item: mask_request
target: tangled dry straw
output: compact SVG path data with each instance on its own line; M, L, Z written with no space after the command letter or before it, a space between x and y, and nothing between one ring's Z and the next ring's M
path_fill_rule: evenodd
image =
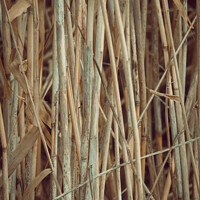
M56 0L0 0L0 124L0 199L70 199L90 200L115 199L157 199L186 199L200 199L199 179L200 129L200 77L200 1L175 0L171 1L161 0Z

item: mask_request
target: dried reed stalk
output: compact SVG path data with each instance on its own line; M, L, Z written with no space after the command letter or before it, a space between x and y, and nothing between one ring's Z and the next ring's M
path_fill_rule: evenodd
M2 150L3 156L2 154L3 162L2 168L3 174L3 199L8 200L9 198L9 188L8 171L8 162L7 145L6 136L5 132L3 119L1 105L0 106L0 127L1 127L0 129Z
M0 135L1 139L0 150L0 199L85 199L184 199L199 199L199 167L200 113L199 109L200 99L199 91L200 87L199 47L200 37L200 3L183 0L164 1L100 0L96 1L90 0L60 0L56 1L44 0L32 0L10 1L1 0L0 27L1 36L0 41L0 103L2 107L2 114L0 109Z

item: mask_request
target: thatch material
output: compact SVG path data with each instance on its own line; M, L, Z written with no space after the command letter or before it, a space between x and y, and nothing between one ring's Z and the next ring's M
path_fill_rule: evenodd
M59 0L55 1L45 0L20 0L12 1L1 0L0 25L1 34L0 87L0 199L79 199L83 200L90 199L100 200L105 199L199 199L199 183L200 95L200 1L175 0L171 1L159 0L148 1L130 0L95 0L77 0Z

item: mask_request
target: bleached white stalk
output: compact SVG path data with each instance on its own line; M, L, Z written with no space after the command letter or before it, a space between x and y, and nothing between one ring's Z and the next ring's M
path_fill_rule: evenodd
M11 129L10 136L9 136L11 139L9 148L10 152L9 158L10 157L12 153L15 149L17 144L18 133L17 124L17 119L18 101L18 85L17 81L13 79L12 86L11 86L14 92L12 96L11 94L12 99L11 108ZM15 170L11 177L10 194L11 192L10 198L11 200L15 200L16 181L16 170ZM12 78L12 75L11 76Z
M36 115L34 119L34 125L37 126L37 123L36 116L38 117L39 112L39 108L40 90L40 79L39 60L39 21L38 6L38 2L35 0L33 0L33 43L33 87L33 98L35 107ZM31 181L35 178L36 174L37 153L37 149L41 147L38 146L38 141L41 139L37 139L33 147L32 154L31 173ZM35 199L35 195L34 191L33 191L30 196L30 199L33 200Z
M74 79L74 75L75 61L74 44L73 33L72 26L71 13L69 9L70 9L70 5L69 0L65 0L65 1L67 5L66 11L67 17L67 29L68 37L68 41L70 56L69 55L70 63L70 75L72 82L71 80L72 86L73 89L74 87L73 88Z
M55 1L56 13L56 17L55 22L57 30L57 55L59 55L58 60L59 85L60 97L60 105L59 103L60 109L61 128L62 140L62 149L63 175L63 190L66 191L70 189L71 187L71 164L70 160L71 146L71 139L68 130L68 119L67 98L67 87L66 89L67 81L67 74L66 70L67 64L66 57L65 44L64 23L64 4L63 0L57 0L59 1ZM70 200L71 198L71 194L68 194L65 199Z
M54 27L53 52L53 75L52 94L52 114L51 112L52 120L52 149L51 153L55 176L57 176L57 162L58 144L58 116L59 110L58 112L59 106L59 79L58 68L57 59L58 61L57 52L57 39L56 24ZM51 199L53 199L56 197L57 193L57 189L55 181L51 174ZM54 21L55 23L56 15L56 8L54 5Z
M90 69L87 70L88 74L88 80L89 86L88 84L87 90L84 86L84 94L87 93L90 99L91 100L87 102L90 103L87 105L89 109L87 110L89 119L88 120L88 128L90 135L90 139L89 137L90 142L89 157L89 167L91 167L91 173L94 175L98 174L99 168L98 170L99 164L97 163L99 163L98 159L99 155L98 150L99 150L98 139L98 131L96 131L96 123L92 120L96 120L93 116L92 112L96 112L92 106L93 101L91 101L93 93L92 94L93 84L94 71L93 68L93 37L94 9L94 0L89 0L88 3L87 27L87 35L86 42L88 50L88 62L86 66L85 65L85 69L86 71L86 67ZM90 192L86 193L86 199L91 199L95 198L97 200L99 199L99 180L94 180L93 185L93 192L91 186L90 188ZM85 70L84 73L85 75ZM93 130L90 129L92 128Z

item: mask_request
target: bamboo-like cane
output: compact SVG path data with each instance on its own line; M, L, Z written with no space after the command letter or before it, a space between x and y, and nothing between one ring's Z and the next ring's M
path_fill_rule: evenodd
M100 94L100 87L101 81L97 68L95 68L94 71L94 80L92 96L91 118L91 135L96 135L95 132L98 133L99 129L98 128L99 110ZM105 27L104 26L102 13L100 1L98 2L97 19L96 37L95 52L95 58L97 62L100 67L100 70L102 70L102 66L103 60L102 54L104 46ZM98 168L99 167L97 164L97 172L99 171ZM97 181L97 187L99 187L99 183ZM101 197L99 197L96 199L100 198L101 200ZM98 159L98 163L100 162Z
M94 113L97 112L96 107L97 106L96 102L92 102L93 92L97 92L96 91L92 91L93 87L93 81L92 81L94 76L93 61L93 46L94 16L94 2L93 0L89 0L88 2L87 29L87 33L86 43L89 51L88 52L88 62L84 68L88 67L86 76L84 76L84 81L87 81L87 85L88 84L86 88L84 86L84 95L87 94L89 99L87 106L87 110L88 114L85 114L89 117L87 121L88 124L85 126L89 126L88 129L89 130L88 134L90 134L89 139L90 143L89 154L89 161L88 166L93 168L91 170L93 175L94 175L98 174L99 170L99 155L98 150L99 146L98 141L98 131L94 130L96 129L97 117L98 115L95 116ZM93 183L93 188L94 192L90 187L90 191L87 196L86 194L86 199L91 199L91 197L96 199L97 200L99 199L99 180L95 180Z
M75 59L74 46L73 35L73 31L71 16L69 0L65 0L67 6L66 10L67 18L67 33L68 37L69 51L69 56L70 66L69 64L70 71L70 75L72 82L71 80L72 84L72 88L74 88L74 78L75 72L74 74L75 63Z
M66 89L67 81L67 73L66 69L67 66L65 50L65 45L64 24L64 2L61 0L54 4L56 7L56 19L55 19L57 31L57 54L59 55L58 62L59 83L60 101L59 107L60 107L61 128L62 140L62 151L63 173L63 185L64 191L65 191L71 188L71 164L70 159L71 145L70 136L68 130L68 118L67 97L67 87ZM71 199L71 194L69 194L67 198L67 199Z
M130 64L130 73L131 71L132 62L131 57L131 49L130 32L130 25L131 27L130 18L130 1L127 1L126 10L126 30L126 41L127 47L128 57ZM127 113L128 129L128 138L131 135L132 123L131 119L130 102L131 104L130 99L127 98L127 87L125 87L125 93L126 91L125 99L127 103L126 102ZM130 149L132 158L134 157L134 138L133 138L129 141L129 145ZM133 174L129 175L131 176L132 187L133 189ZM137 115L137 110L136 112L136 117ZM131 75L131 79L132 81L132 77Z
M79 75L80 69L81 47L81 35L80 31L82 28L82 14L83 4L82 0L80 0L78 6L77 10L77 14L76 31L76 43L75 60L75 68L74 83L73 82L74 88L74 98L76 102L75 104L77 110L78 102L77 100L76 100L78 96L79 86Z
M35 108L36 114L38 117L39 111L39 96L40 91L39 87L40 83L39 61L39 23L38 6L38 2L34 0L33 1L33 41L35 41L33 44L33 66L34 64L33 73L33 83L34 87L33 92L33 97ZM33 148L32 154L31 171L31 181L36 177L37 163L37 148L38 150L40 148L40 144L39 140L41 139L38 139L35 144ZM35 199L35 195L33 191L30 196L31 199L33 200ZM36 119L34 119L34 125L37 125Z
M27 61L28 65L27 74L27 78L29 81L31 87L33 87L33 52L33 7L29 7L27 13L28 11L27 20L28 20L27 27ZM31 174L31 165L32 151L30 151L26 158L26 164L25 179L25 183L26 187L30 184ZM28 129L29 131L32 127L30 123L28 121Z
M54 26L54 30L53 47L53 75L52 94L52 108L51 112L52 130L52 148L51 146L52 152L51 150L52 161L55 173L55 176L57 176L57 172L58 172L57 168L58 162L57 164L58 146L58 122L59 96L59 76L58 71L57 56L58 58L57 51L57 37L56 26ZM57 191L56 184L52 176L51 178L51 197L52 199L56 197ZM55 23L55 19L57 19L56 15L57 15L56 11L56 7L54 5L54 25Z
M130 23L131 28L130 32L131 36L131 44L133 53L132 64L134 66L133 71L134 90L135 99L136 109L137 119L139 118L140 110L140 101L139 88L138 71L138 62L137 57L136 40L135 29L133 13L133 9L131 9L133 7L133 3L134 2L130 1Z
M145 20L146 22L145 15L145 10L144 12L143 19L141 16L140 5L140 1L136 0L135 2L134 0L134 15L136 38L137 47L138 63L139 86L140 88L140 108L141 112L143 111L146 105L146 86L144 62L145 41L142 40L146 40L144 38L146 30L145 31L142 27L142 24L145 28ZM147 122L146 114L145 112L144 117L141 123L141 146L142 154L140 155L145 155L146 153L146 140L147 132L146 134ZM143 160L142 165L143 170L145 165L145 160ZM143 2L144 8L146 7L145 2ZM143 21L143 25L142 23Z

